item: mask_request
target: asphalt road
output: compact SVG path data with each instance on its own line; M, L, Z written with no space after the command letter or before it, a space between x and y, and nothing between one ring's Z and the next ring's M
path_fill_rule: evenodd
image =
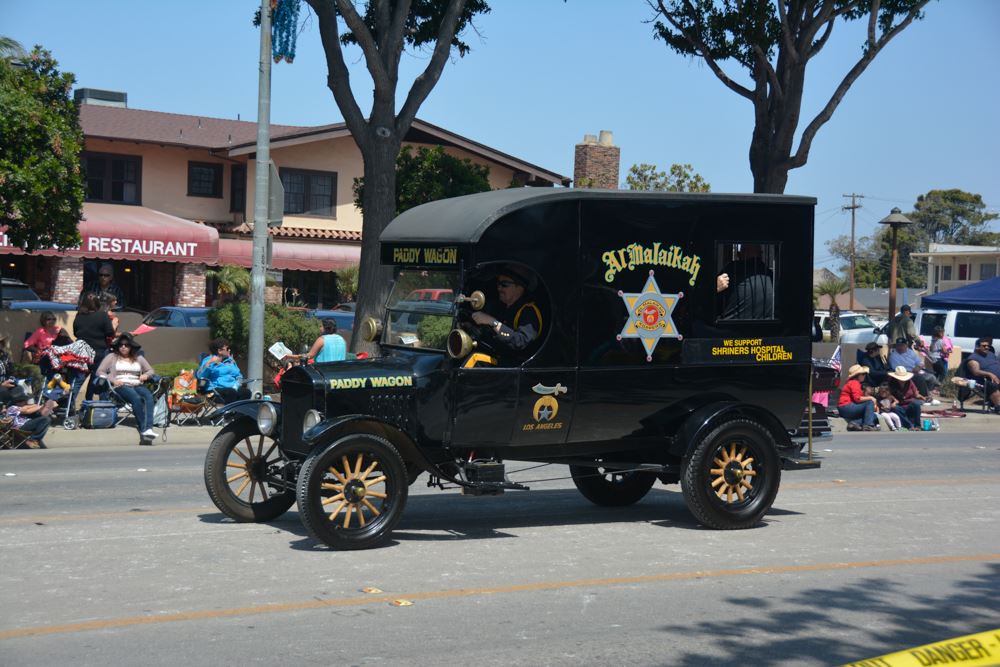
M761 528L736 532L705 530L692 521L677 487L659 486L631 509L596 508L583 499L568 480L531 483L532 492L476 499L424 488L424 477L415 484L403 519L389 546L364 552L334 552L318 546L306 535L295 509L268 525L232 524L211 505L200 477L205 446L103 447L0 452L0 664L7 665L433 665L835 665L945 638L1000 627L1000 436L988 433L856 434L841 436L821 446L822 469L785 473L777 502ZM519 481L561 477L566 468L548 466L511 475Z

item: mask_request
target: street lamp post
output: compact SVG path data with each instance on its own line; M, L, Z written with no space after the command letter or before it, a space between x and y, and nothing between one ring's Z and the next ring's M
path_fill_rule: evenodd
M890 225L891 229L891 256L889 294L889 315L890 319L894 317L896 313L896 300L897 268L898 255L897 240L898 229L905 225L914 224L907 217L903 215L898 207L894 207L888 216L879 221L882 224Z

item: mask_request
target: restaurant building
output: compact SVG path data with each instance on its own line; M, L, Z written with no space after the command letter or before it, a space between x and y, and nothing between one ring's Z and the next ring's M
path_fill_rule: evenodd
M86 199L80 224L81 246L60 251L43 249L28 255L9 245L5 235L0 234L0 257L4 276L25 280L44 300L75 302L84 286L96 282L98 267L110 262L127 306L146 311L163 305L212 306L215 289L205 272L228 263L249 268L251 261L257 123L127 108L126 94L80 88L76 93L85 140ZM353 200L353 181L364 173L361 155L344 123L315 127L271 125L270 157L277 167L286 193L283 226L269 230L274 240L268 300L292 300L310 307L332 307L342 296L333 271L359 262L362 217ZM570 179L420 120L415 119L404 143L416 146L442 145L448 153L489 167L491 187L569 185Z

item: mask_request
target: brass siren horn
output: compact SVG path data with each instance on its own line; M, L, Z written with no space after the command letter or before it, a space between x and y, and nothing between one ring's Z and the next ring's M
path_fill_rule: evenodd
M469 296L459 295L455 298L456 303L469 303L474 310L479 311L485 306L486 300L485 294L480 290L475 290Z

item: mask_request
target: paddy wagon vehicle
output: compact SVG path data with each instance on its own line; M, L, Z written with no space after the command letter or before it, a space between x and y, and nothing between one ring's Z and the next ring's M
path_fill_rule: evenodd
M679 484L688 507L700 524L719 530L756 526L775 501L782 471L819 466L801 454L801 442L793 439L809 399L814 199L794 196L654 193L524 188L503 190L433 202L402 213L381 234L381 262L395 267L396 279L381 321L367 320L360 329L381 348L372 358L295 367L283 375L281 402L248 401L227 405L229 421L209 447L205 468L206 489L219 509L237 521L272 521L296 503L303 523L316 540L337 549L364 549L385 542L403 514L410 485L423 471L431 487L460 488L465 495L491 495L529 487L508 477L504 463L513 460L563 465L584 498L604 507L638 503L656 483ZM526 350L506 350L494 327L476 326L470 315L478 309L496 313L497 275L511 267L529 278L523 302L536 310L540 330ZM451 301L409 299L414 290L453 290Z

